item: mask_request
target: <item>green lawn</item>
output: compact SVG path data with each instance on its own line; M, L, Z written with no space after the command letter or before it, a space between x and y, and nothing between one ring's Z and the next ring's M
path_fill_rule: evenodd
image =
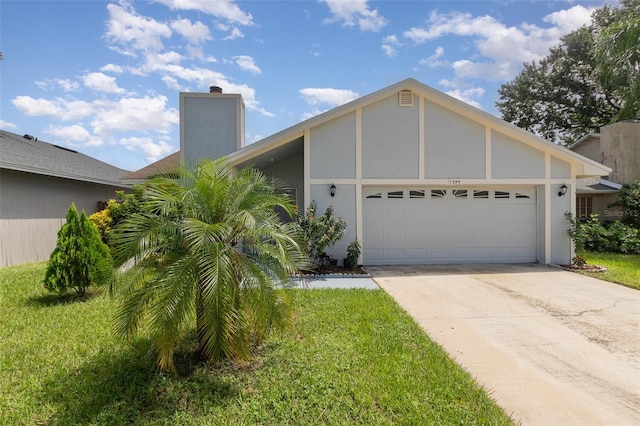
M270 337L254 363L242 366L226 365L215 368L196 367L190 376L158 375L154 368L154 358L148 354L149 341L141 337L130 345L114 340L110 331L111 301L105 296L60 299L45 292L41 284L45 264L0 269L0 424L198 424L257 425L310 424L422 425L433 424L512 424L511 420L471 378L426 337L418 326L382 291L350 290L292 290L296 315L294 326L287 334ZM190 362L184 354L177 364L184 367Z
M589 264L603 266L607 268L607 272L601 273L583 273L583 274L624 285L636 289L640 289L640 255L628 255L612 253L582 252L580 254Z

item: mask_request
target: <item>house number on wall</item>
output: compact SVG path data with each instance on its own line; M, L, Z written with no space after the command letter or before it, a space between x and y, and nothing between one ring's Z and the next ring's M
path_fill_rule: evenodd
M462 183L461 180L462 179L458 179L450 178L449 180L448 178L448 183L452 185L458 185Z

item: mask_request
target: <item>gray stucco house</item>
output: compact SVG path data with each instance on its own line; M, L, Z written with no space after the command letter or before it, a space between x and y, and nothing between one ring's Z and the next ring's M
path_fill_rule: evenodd
M576 216L581 219L586 219L592 214L598 214L600 221L612 221L624 219L626 213L622 208L608 207L618 199L618 193L624 184L630 185L640 180L640 120L626 120L601 127L600 133L591 133L584 136L569 147L572 151L610 167L612 172L607 176L579 179L577 183L576 198Z
M58 230L64 222L69 206L73 201L79 212L83 210L89 215L99 210L99 203L115 197L115 191L130 188L119 179L129 172L115 167L70 149L40 141L29 135L19 135L5 131L0 131L0 267L46 260L55 247Z
M348 227L344 239L331 249L334 258L343 259L349 241L359 239L363 248L361 262L365 265L392 264L434 264L511 262L570 263L572 256L572 245L567 233L569 225L564 213L575 212L575 191L577 178L606 176L611 170L597 162L547 141L412 79L407 79L297 124L251 145L244 145L244 104L240 95L222 93L216 88L210 93L180 93L181 151L170 159L175 165L181 160L189 164L201 158L226 156L233 166L254 166L287 183L300 210L315 199L320 211L332 204L337 214L345 219ZM133 172L124 182L139 182L158 168L150 164L143 173ZM329 190L335 184L335 195Z

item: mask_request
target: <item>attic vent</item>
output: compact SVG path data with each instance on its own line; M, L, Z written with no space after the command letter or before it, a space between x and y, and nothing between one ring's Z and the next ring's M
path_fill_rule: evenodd
M412 106L414 105L413 96L413 92L408 90L402 90L404 91L400 91L398 95L399 99L399 106Z

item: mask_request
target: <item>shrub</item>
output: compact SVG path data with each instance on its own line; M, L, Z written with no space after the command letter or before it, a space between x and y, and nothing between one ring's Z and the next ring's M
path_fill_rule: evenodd
M102 241L98 231L88 219L84 212L79 216L73 203L69 208L66 218L66 223L60 228L56 247L52 253L47 266L43 284L47 290L62 293L72 288L78 295L83 295L89 286L102 283L111 275L112 261L108 248Z
M358 260L361 253L361 248L359 243L356 239L347 246L347 256L345 259L345 267L350 269L354 269L358 264Z
M335 218L333 206L329 206L324 213L316 218L317 203L313 200L303 215L298 213L295 218L299 228L300 240L300 246L306 253L311 261L318 267L322 267L327 266L327 261L328 257L325 252L326 249L334 244L343 237L346 227L345 221L340 217Z
M585 250L599 252L609 252L629 254L640 254L640 229L636 229L618 221L601 224L598 219L598 215L593 215L587 220L583 222L578 221L570 214L566 214L571 224L569 234L573 241L576 249L580 251Z
M123 191L116 191L116 199L109 200L106 208L89 216L89 220L95 225L99 232L103 242L109 246L111 245L112 235L115 229L126 219L134 214L141 213L143 208L144 195L143 188L137 185L134 185L131 193L126 193Z
M640 229L640 181L636 181L633 185L624 185L620 191L618 196L619 200L616 202L609 205L609 207L618 206L625 208L623 222L633 226L636 228Z

